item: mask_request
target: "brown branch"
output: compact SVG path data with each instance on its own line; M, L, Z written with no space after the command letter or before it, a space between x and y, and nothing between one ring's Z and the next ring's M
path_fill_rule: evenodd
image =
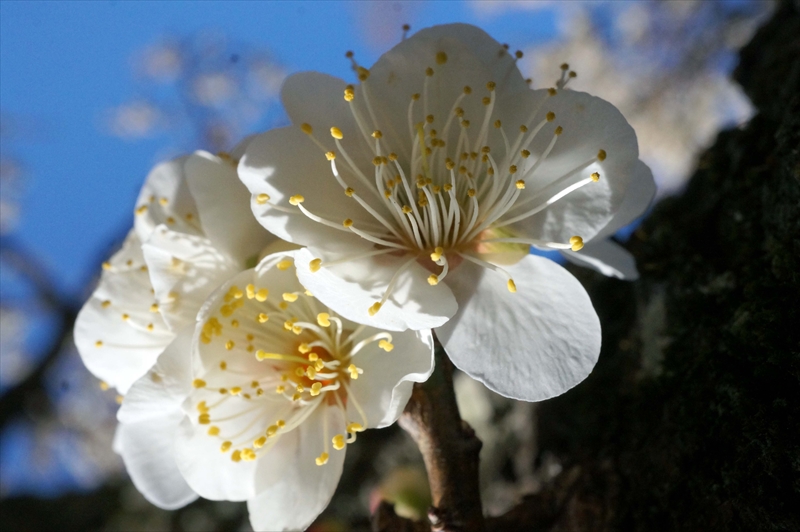
M415 385L411 398L399 422L400 426L415 440L422 454L427 471L431 490L433 505L429 511L430 529L437 531L481 532L485 529L478 480L479 453L482 444L470 426L461 419L456 402L452 379L453 366L438 341L436 347L436 369L427 382ZM427 528L415 528L421 525L395 516L389 504L380 507L373 521L374 530L396 532L418 530Z

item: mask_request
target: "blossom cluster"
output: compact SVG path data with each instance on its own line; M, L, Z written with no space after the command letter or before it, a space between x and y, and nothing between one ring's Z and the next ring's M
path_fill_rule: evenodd
M532 90L515 65L518 58L478 28L457 24L424 29L383 55L370 70L355 64L357 85L316 72L291 75L283 85L282 97L292 125L248 138L229 154L197 153L159 165L150 173L134 207L134 226L121 248L104 266L99 286L78 316L74 339L88 369L124 395L115 442L136 487L156 506L175 509L199 497L247 502L255 530L306 529L329 503L341 475L346 449L362 430L392 425L406 405L414 382L424 382L433 370L434 334L457 367L506 397L534 402L559 395L589 375L600 352L600 324L586 291L568 271L550 259L530 254L531 247L560 251L566 259L620 278L636 278L634 259L608 237L643 213L655 192L649 169L639 161L636 135L619 112L604 100L567 89L568 67L555 88Z

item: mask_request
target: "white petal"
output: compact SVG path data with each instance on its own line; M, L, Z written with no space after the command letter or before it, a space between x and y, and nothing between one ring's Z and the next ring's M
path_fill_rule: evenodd
M81 310L76 321L74 335L76 345L86 367L96 376L123 393L154 364L159 355L175 336L167 327L157 309L153 312L151 307L156 300L151 293L151 284L141 251L141 244L135 232L131 230L120 251L109 261L109 267L103 273L98 287Z
M531 154L522 170L527 185L516 203L517 207L503 217L508 219L542 204L572 184L588 178L594 171L600 174L599 182L591 182L559 199L540 212L512 226L523 235L555 242L567 242L571 236L579 235L587 241L595 235L607 224L623 202L628 184L638 164L638 148L635 133L620 112L611 104L599 98L580 92L561 89L556 96L548 96L546 91L539 90L517 95L499 103L499 114L510 128L517 128L522 117L527 118L534 109L539 111L528 125L531 130L550 111L555 113L555 121L546 124L527 147ZM558 126L563 127L563 133L558 137L553 149L532 176L524 174L525 169L533 165L551 142ZM592 163L565 181L559 180L586 163ZM595 160L601 148L607 153L604 161Z
M162 416L168 411L182 412L181 405L192 390L192 345L194 325L185 326L159 357L154 366L131 386L117 414L118 420L122 423L135 423Z
M171 231L164 225L157 227L143 247L144 254L162 314L171 328L177 330L188 324L194 323L199 309L210 293L242 268L228 256L216 248L208 238Z
M152 418L134 423L122 423L118 426L116 438L119 453L134 484L147 500L160 508L169 510L182 507L196 499L197 495L189 486L179 471L175 462L174 445L177 428L184 415L178 408Z
M146 241L157 225L166 223L172 230L193 234L199 234L200 230L196 205L186 182L184 172L184 163L187 157L181 157L158 165L151 170L141 190L136 203L136 211L134 227L141 241Z
M258 461L232 461L230 452L224 453L219 449L223 439L207 435L208 425L195 424L189 417L184 417L180 425L175 445L175 453L177 466L191 488L204 498L215 500L241 501L251 498L255 495L255 475Z
M508 293L505 277L467 262L456 270L448 280L459 302L459 312L447 323L437 330L437 335L455 365L496 392L511 398L529 401L538 401L559 395L579 383L590 373L598 358L601 342L600 324L587 293L578 281L562 267L545 258L529 255L517 264L508 268L516 283L517 293Z
M619 230L632 222L642 215L650 205L656 193L656 187L651 170L645 163L638 161L636 165L631 179L629 183L622 203L612 219L598 234L595 238L599 239L611 236Z
M364 423L355 405L355 400L367 416L367 428L382 428L395 422L402 412L411 395L413 382L425 382L433 371L434 361L433 340L430 330L392 333L392 342L394 347L390 353L378 347L378 342L370 344L357 354L351 361L364 372L358 379L350 381L350 394L348 404L348 421ZM361 336L365 337L374 334L374 330L367 329Z
M299 194L304 197L303 206L314 214L338 225L348 218L352 219L357 227L368 227L376 223L375 219L352 198L348 198L331 173L330 164L321 150L297 126L273 130L258 136L250 143L239 165L239 177L253 195L251 203L252 210L261 225L280 238L301 245L322 244L334 242L341 246L360 246L363 239L350 232L332 228L310 219L288 201L291 196ZM386 210L375 201L374 196L363 186L359 189L355 179L346 170L346 165L340 163L339 170L349 184L382 214ZM270 208L270 203L291 209L289 213ZM258 194L266 194L270 197L269 203L259 203Z
M187 184L196 203L205 236L212 242L215 247L243 264L251 257L257 258L259 253L274 237L262 228L255 219L249 209L250 195L245 186L239 181L236 168L229 160L225 160L205 152L197 152L186 159L185 166Z
M449 288L443 283L431 287L426 280L431 273L415 262L400 275L393 291L381 309L372 317L369 313L370 307L381 299L391 279L402 265L409 261L408 257L394 257L387 255L351 261L329 267L324 266L316 272L310 272L309 261L324 255L320 249L301 249L296 256L297 275L301 283L313 293L315 297L343 316L358 323L363 323L375 328L397 331L409 329L418 330L436 327L444 323L456 312L457 304ZM333 258L337 255L325 255Z
M276 446L258 460L257 496L247 501L253 530L271 532L295 530L305 530L327 506L331 499L341 476L346 449L333 450L330 439L337 434L345 434L345 425L339 408L322 405L298 429L282 437ZM315 459L327 448L329 455L328 462L321 466L316 466Z
M607 276L632 281L638 279L639 275L634 257L626 250L618 244L608 239L586 243L579 252L563 251L562 254L570 261L581 266L587 266Z

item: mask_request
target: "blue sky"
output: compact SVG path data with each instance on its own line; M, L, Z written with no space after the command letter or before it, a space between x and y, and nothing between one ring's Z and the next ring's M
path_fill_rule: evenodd
M62 289L77 296L115 239L131 224L131 209L139 188L164 139L131 142L112 137L98 127L104 110L129 100L134 93L130 59L140 50L168 35L186 35L199 30L216 30L245 43L268 49L289 71L318 70L346 77L351 74L343 53L351 48L362 63L369 64L399 39L403 22L412 24L412 30L439 23L460 21L478 24L500 41L520 45L552 38L556 33L553 13L544 9L525 13L503 10L487 14L468 2L229 2L126 2L120 1L66 2L0 2L0 108L24 124L33 124L33 133L11 146L16 157L23 161L27 170L20 223L16 235L42 259Z

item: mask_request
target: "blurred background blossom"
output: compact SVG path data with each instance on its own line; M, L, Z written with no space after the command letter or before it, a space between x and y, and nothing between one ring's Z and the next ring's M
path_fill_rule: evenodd
M344 52L350 48L366 66L401 39L403 22L415 28L455 21L476 24L524 55L518 64L536 88L553 86L565 61L578 73L568 86L612 101L636 129L643 159L652 166L662 196L681 191L701 149L712 141L719 130L748 121L753 107L729 79L738 49L773 8L772 2L749 0L730 2L510 2L465 0L449 2L151 3L0 4L0 109L0 456L0 496L47 525L69 516L77 526L108 530L248 530L242 504L200 501L172 514L150 506L129 483L120 460L111 450L118 397L85 371L71 341L73 317L96 283L99 264L113 252L130 226L134 199L146 173L156 161L197 149L227 151L246 135L287 123L278 98L282 81L290 72L313 69L353 79ZM558 474L562 465L536 448L536 405L509 401L459 373L455 386L463 415L483 441L481 478L487 512L499 513ZM370 506L381 496L396 501L409 516L423 513L430 496L418 450L403 432L396 427L358 437L333 503L316 526L316 530L357 530L366 526ZM52 40L33 38L46 31Z

